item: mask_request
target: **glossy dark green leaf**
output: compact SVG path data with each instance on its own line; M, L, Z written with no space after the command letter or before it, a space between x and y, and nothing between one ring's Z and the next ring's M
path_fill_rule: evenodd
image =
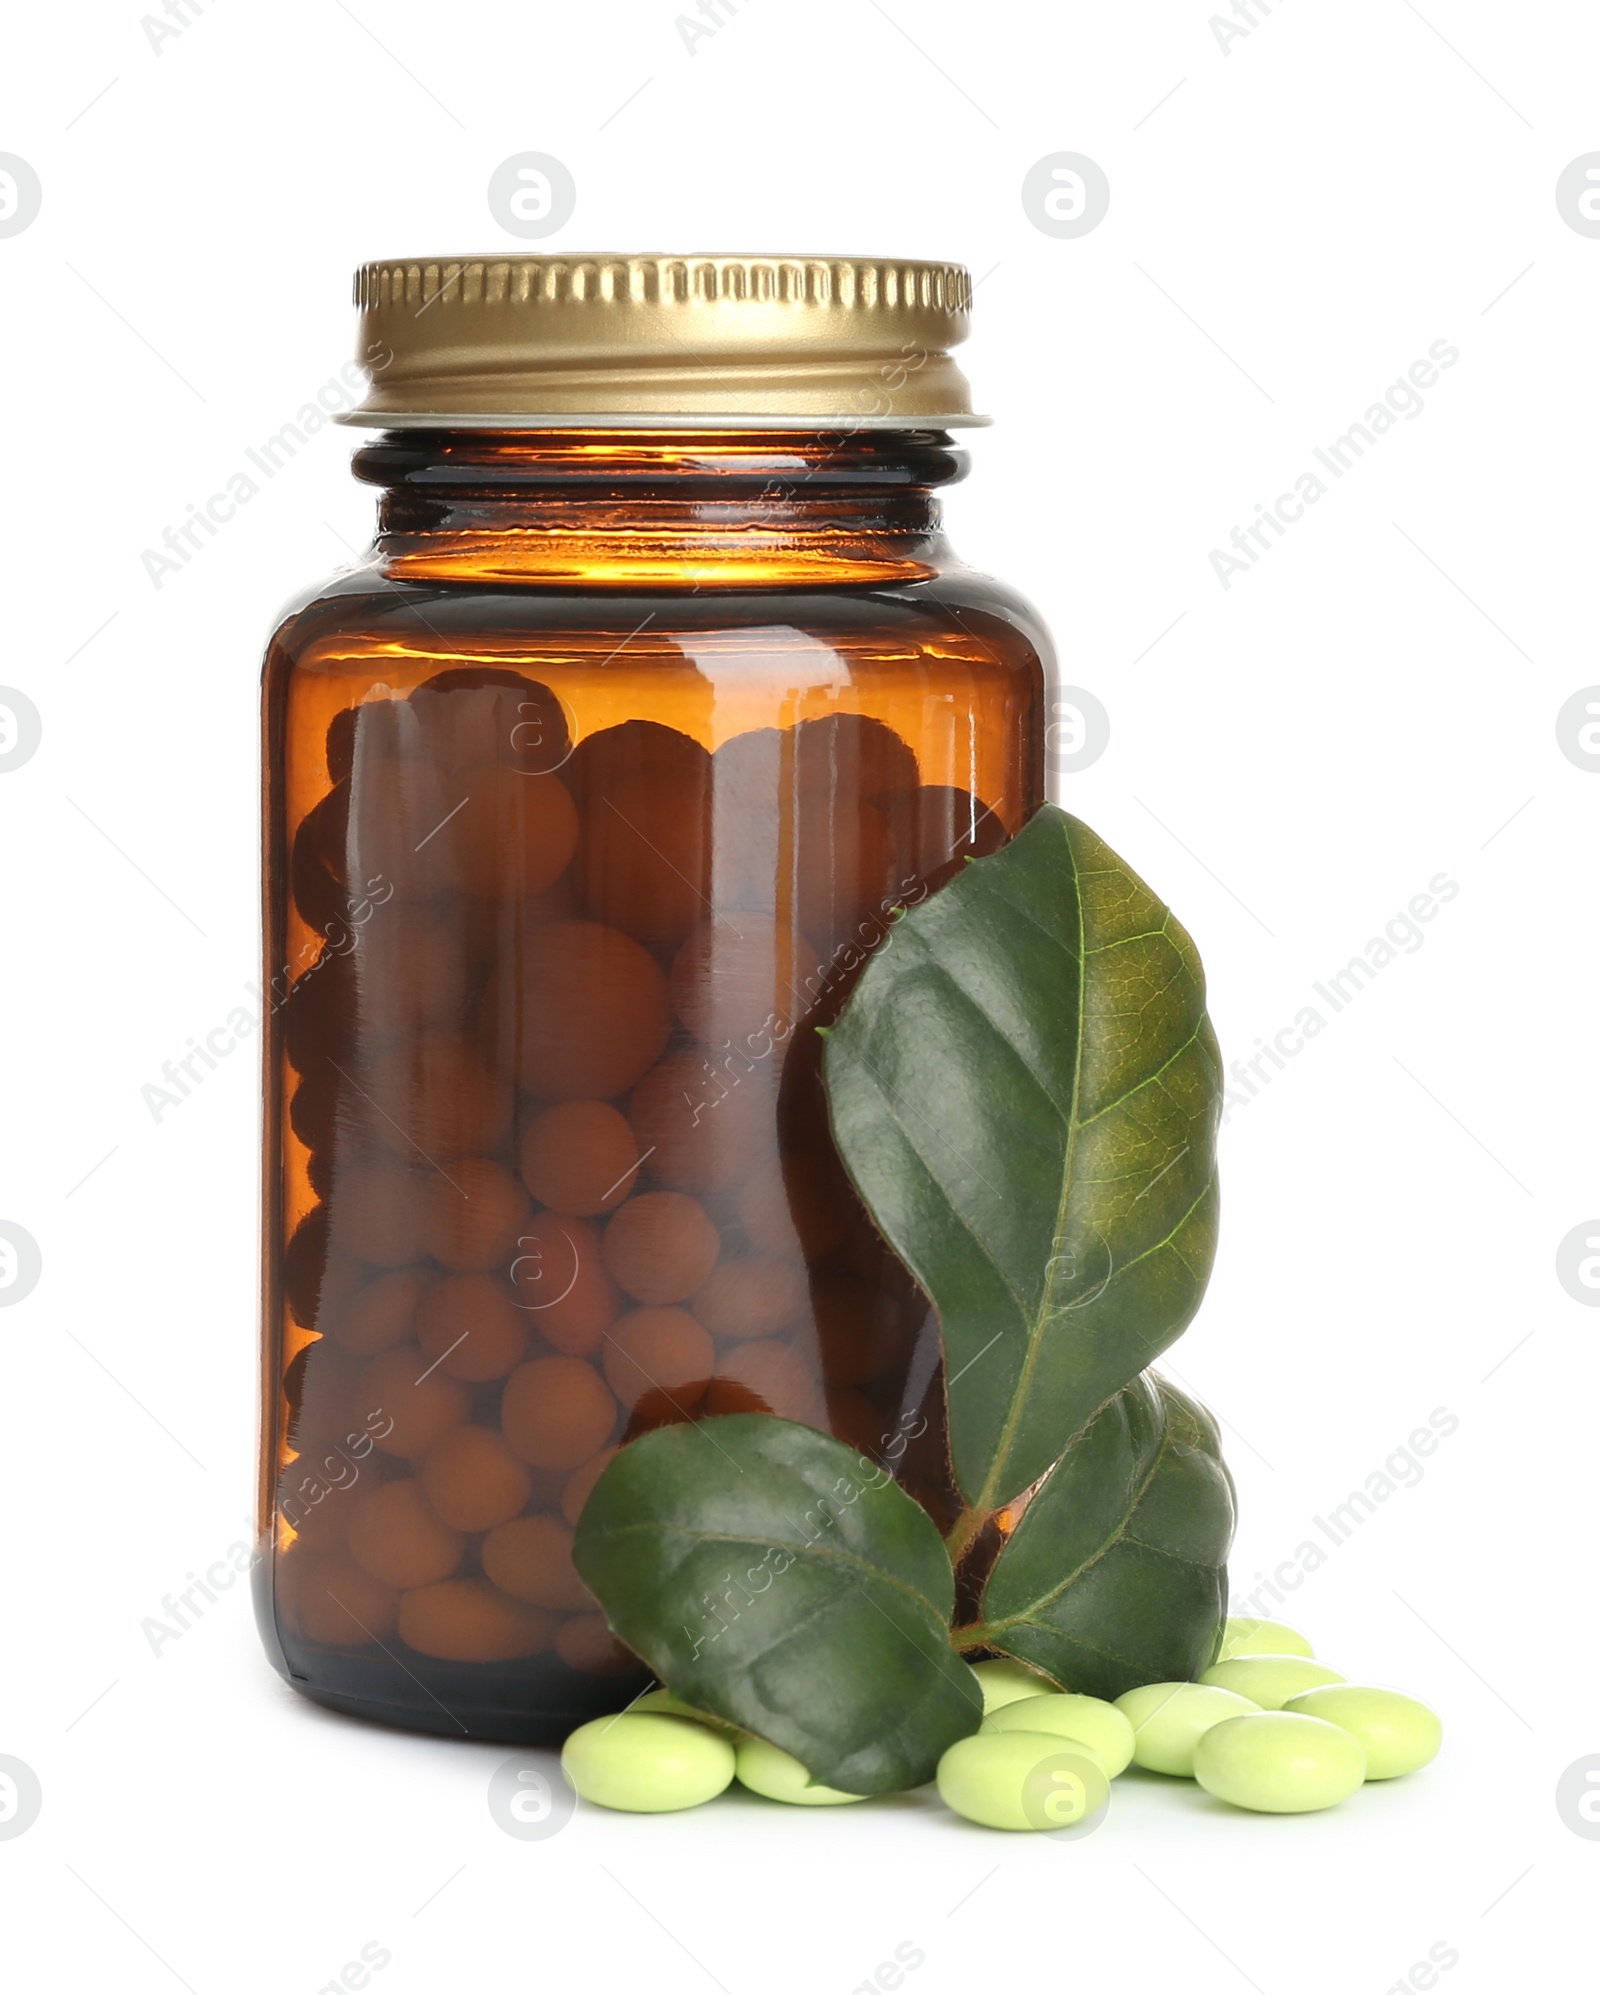
M619 1635L678 1697L756 1733L797 1757L824 1784L863 1795L909 1787L930 1779L942 1750L978 1727L982 1701L971 1672L950 1648L953 1573L938 1531L925 1512L884 1474L831 1437L775 1417L748 1413L662 1428L633 1442L605 1469L583 1511L576 1536L575 1563Z
M1221 1063L1205 1009L1202 969L1189 936L1143 882L1082 822L1045 805L1004 850L978 861L894 924L827 1040L824 1065L834 1134L851 1175L884 1235L937 1305L944 1337L952 1455L960 1490L977 1512L1028 1489L1058 1457L1070 1437L1181 1333L1199 1304L1214 1253L1217 1219L1215 1136L1221 1100Z
M1226 1605L1225 1561L1234 1526L1233 1491L1210 1415L1167 1382L1144 1376L1118 1395L1076 1439L1033 1498L992 1568L982 1603L983 1642L1043 1669L1065 1688L1111 1699L1141 1683L1193 1679L1213 1661Z

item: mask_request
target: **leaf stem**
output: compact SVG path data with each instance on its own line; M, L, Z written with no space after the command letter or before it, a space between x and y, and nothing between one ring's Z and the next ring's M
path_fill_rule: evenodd
M952 1566L958 1566L962 1558L974 1542L992 1513L988 1505L967 1505L944 1538Z

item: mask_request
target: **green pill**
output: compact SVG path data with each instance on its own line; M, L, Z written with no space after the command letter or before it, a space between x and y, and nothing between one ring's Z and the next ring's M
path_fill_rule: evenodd
M1116 1700L1116 1706L1131 1723L1135 1733L1133 1763L1146 1770L1182 1777L1193 1777L1196 1745L1203 1734L1215 1725L1261 1709L1253 1701L1230 1690L1201 1683L1171 1682L1141 1686L1125 1693Z
M1284 1710L1328 1721L1351 1733L1366 1750L1368 1780L1389 1779L1416 1771L1433 1760L1442 1744L1442 1724L1436 1713L1420 1701L1393 1690L1340 1683L1318 1687L1290 1700Z
M1218 1661L1225 1661L1241 1655L1313 1656L1312 1644L1302 1634L1285 1624L1272 1620L1249 1617L1231 1617L1226 1620Z
M1263 1709L1280 1710L1289 1700L1315 1688L1346 1681L1340 1673L1311 1658L1295 1655L1250 1654L1219 1662L1201 1674L1200 1683L1235 1691Z
M1315 1717L1275 1710L1229 1719L1209 1729L1198 1742L1194 1759L1194 1776L1205 1790L1233 1806L1257 1812L1280 1813L1310 1812L1334 1806L1360 1787L1366 1774L1366 1754L1358 1738L1340 1726Z
M971 1821L987 1827L1011 1831L1052 1830L1088 1825L1109 1805L1110 1788L1105 1769L1092 1750L1053 1732L983 1731L956 1742L940 1758L936 1778L939 1793L949 1807Z
M725 1720L692 1707L662 1687L643 1694L628 1707L628 1715L655 1713L687 1719L707 1727L735 1744L745 1735L740 1728Z
M799 1760L767 1742L756 1738L746 1738L736 1747L736 1777L746 1788L769 1799L804 1806L825 1806L855 1802L867 1798L811 1782L811 1775Z
M983 1719L982 1732L1022 1730L1055 1733L1091 1748L1111 1779L1123 1772L1134 1756L1135 1734L1130 1720L1111 1703L1082 1694L1058 1693L1022 1698L1001 1707Z
M668 1812L701 1805L727 1789L735 1774L735 1752L730 1744L702 1724L655 1712L595 1719L573 1731L562 1749L561 1766L569 1782L581 1799L610 1808L632 1812Z
M1011 1659L1000 1659L971 1665L983 1695L985 1715L1014 1701L1055 1691L1056 1687L1048 1678Z

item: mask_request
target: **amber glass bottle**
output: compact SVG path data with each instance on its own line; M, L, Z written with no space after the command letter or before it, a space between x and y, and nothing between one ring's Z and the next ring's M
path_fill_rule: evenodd
M645 1683L572 1570L571 1533L588 1489L615 1449L653 1425L763 1409L827 1429L896 1470L936 1515L945 1511L938 1336L925 1299L876 1235L832 1148L815 1027L834 1018L893 916L1017 830L1042 799L1048 641L1025 602L953 561L934 494L965 469L947 431L966 418L964 385L906 307L912 291L950 343L965 320L960 274L932 266L817 265L751 329L752 259L517 259L498 265L381 266L362 274L380 437L357 454L356 474L381 490L372 552L284 617L266 658L264 816L268 984L261 1614L270 1654L297 1688L331 1707L447 1735L548 1743ZM722 349L713 388L670 371L645 270L673 292L689 337ZM537 297L570 305L586 282L606 313L580 357L608 378L579 380ZM518 340L472 319L469 271L503 272ZM455 272L457 319L419 335L401 316ZM939 379L882 389L908 336ZM828 314L853 321L849 360L826 359Z

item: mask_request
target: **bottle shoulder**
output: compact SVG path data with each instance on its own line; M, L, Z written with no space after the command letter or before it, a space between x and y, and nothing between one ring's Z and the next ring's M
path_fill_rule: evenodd
M889 584L749 587L694 590L529 588L495 580L428 582L392 578L375 555L291 596L276 617L267 649L268 669L314 668L320 656L339 657L392 644L446 653L459 643L522 636L557 642L562 634L648 631L652 640L693 647L696 637L788 634L805 643L940 650L963 640L998 665L1036 675L1054 670L1054 647L1043 616L1021 591L991 575L953 563L927 578Z

